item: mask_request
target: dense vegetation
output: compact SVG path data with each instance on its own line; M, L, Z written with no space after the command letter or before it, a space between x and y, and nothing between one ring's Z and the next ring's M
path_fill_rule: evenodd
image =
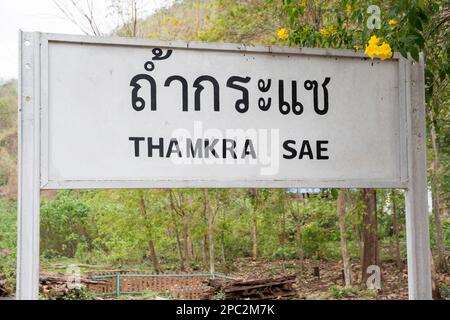
M297 260L297 270L302 271L304 261L343 260L345 269L346 259L363 264L368 243L375 248L377 264L392 260L401 268L405 261L404 198L400 190L347 190L323 189L317 194L307 194L297 189L195 189L197 190L121 190L48 192L43 194L41 206L41 257L43 261L58 261L70 259L80 263L130 266L152 269L156 272L171 270L199 270L228 272L235 269L237 258L247 257L281 261L292 259ZM450 219L448 213L450 201L450 176L449 39L450 12L444 1L344 1L186 0L178 2L138 22L132 35L126 24L115 31L118 35L177 40L221 41L257 44L364 49L371 36L377 36L394 50L418 60L418 52L423 51L426 56L428 156L429 168L429 186L434 210L430 215L432 245L438 270L448 270L447 262L450 245ZM15 251L16 171L17 129L16 125L17 85L14 80L0 85L0 272L6 273L13 286ZM381 7L381 29L367 29L367 7L373 3ZM348 257L342 250L348 248Z

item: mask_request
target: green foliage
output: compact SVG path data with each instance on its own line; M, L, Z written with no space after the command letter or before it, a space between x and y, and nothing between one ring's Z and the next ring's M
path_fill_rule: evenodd
M78 289L74 289L70 290L68 294L64 296L63 296L62 300L95 300L95 295L92 293L86 290L86 289L83 285L82 287Z
M139 202L135 192L126 190L106 192L105 191L95 192L91 192L87 194L90 204L95 212L95 220L98 231L98 237L94 239L95 248L99 248L107 252L109 262L120 263L140 261L144 255L145 237L146 226L142 222L139 212Z
M368 39L374 34L390 44L395 51L399 51L405 57L409 54L418 61L419 52L425 48L424 29L430 21L430 17L440 9L439 3L431 2L430 6L425 6L423 1L411 1L407 0L397 1L374 1L370 0L362 1L349 0L337 1L299 1L285 0L283 7L291 33L289 40L290 44L311 47L352 48L356 46L362 48L368 43ZM378 6L380 15L376 16L377 11L370 10L371 6ZM374 24L379 19L379 26Z
M443 238L444 245L447 249L448 248L450 247L450 217L445 217L445 215L442 219L441 223ZM432 248L437 248L436 239L435 224L433 223L434 219L430 217L430 234L431 240L430 238Z
M225 292L226 291L221 290L217 292L216 292L213 298L213 300L225 300L226 295Z
M145 37L167 40L198 41L230 42L250 44L271 44L276 41L273 36L278 26L278 15L279 7L264 0L237 1L233 0L187 0L177 2L169 8L162 9L141 23ZM120 29L117 34L122 35Z
M204 29L199 35L198 39L202 41L225 42L229 42L249 44L259 43L270 44L276 42L272 35L277 30L277 22L276 17L278 8L274 5L268 2L251 0L252 1L219 0L221 1L211 1L212 11L212 15L206 17L206 22L209 23L209 27Z
M3 83L0 82L0 197L3 196L7 198L14 198L16 194L15 186L16 182L17 142L17 127L16 123L17 115L17 80L13 80Z
M449 42L450 33L447 1L404 0L396 1L367 0L361 1L352 0L332 1L306 1L284 0L282 4L283 14L280 20L282 27L289 29L289 38L278 42L303 47L327 47L331 48L364 49L370 37L375 35L405 57L409 56L418 62L419 58L419 52L423 52L426 60L425 78L428 124L429 130L432 124L438 136L437 146L440 151L440 163L441 169L437 172L430 172L430 176L438 177L439 188L443 191L448 203L450 191L450 179L449 125L450 121L449 110L449 83L450 65L449 60L450 46ZM370 11L371 5L379 8L379 17L374 16L375 11ZM373 28L372 22L377 20L381 23ZM435 154L430 154L429 159L435 158Z
M360 297L365 298L372 297L376 296L376 291L368 290L360 290L359 288L351 287L331 286L328 293L323 297L327 299L333 298L336 299L340 299L355 298Z
M74 257L77 251L77 247L81 243L89 246L92 242L93 228L91 224L90 208L80 199L76 191L64 191L58 193L56 197L52 200L43 200L41 204L41 244L43 256L49 258L56 256Z
M295 256L295 251L293 252L284 247L279 247L277 248L276 248L272 255L272 259L277 260L284 260L292 258Z
M346 298L353 297L358 295L359 291L357 288L351 288L353 287L348 288L337 286L332 286L329 290L329 294L328 292L329 297L340 298Z
M172 294L169 292L156 292L146 289L141 293L132 294L126 295L122 295L117 299L122 300L168 300L173 299Z
M303 218L304 220L302 245L304 249L304 253L306 257L317 258L322 258L329 255L334 256L336 247L330 244L334 241L339 241L339 234L337 228L336 202L332 197L324 196L325 197L320 196L313 196L306 201L301 206L301 211L304 212Z
M16 251L16 205L15 201L8 201L0 199L0 273L3 273L6 277L6 287L10 292L14 292L15 282Z
M44 200L42 204L42 241L41 245L43 256L49 258L57 256L75 257L78 261L86 263L108 263L126 265L146 264L147 268L152 266L149 249L149 240L153 241L160 264L167 270L179 270L180 248L186 260L185 244L188 235L192 240L194 251L188 266L194 270L207 270L208 262L203 260L201 252L208 231L207 220L203 213L204 190L178 190L174 191L138 190L106 190L104 191L62 191L52 200ZM222 244L226 258L225 270L232 270L234 258L252 256L252 244L251 227L256 202L265 205L256 207L256 213L258 233L258 256L277 260L293 259L297 257L297 249L295 239L295 221L291 213L297 210L297 201L284 190L260 189L258 195L259 199L255 202L253 194L247 190L208 190L209 206L215 210L215 243L217 264L221 261L220 253ZM340 252L335 203L332 193L325 190L320 194L311 196L298 204L301 213L302 245L305 257L314 259L329 258L339 259ZM182 213L173 211L170 203L170 193L180 205ZM363 207L356 205L353 209L353 215L359 215ZM353 256L358 256L357 245L353 245ZM141 196L144 200L145 213L143 212L140 201ZM180 240L179 248L176 237L177 232ZM352 229L349 225L349 236Z
M0 80L0 132L4 131L5 129L14 128L16 127L17 111L17 80L11 80L2 84Z
M447 286L440 289L440 291L441 297L445 298L449 298L450 296L450 286Z

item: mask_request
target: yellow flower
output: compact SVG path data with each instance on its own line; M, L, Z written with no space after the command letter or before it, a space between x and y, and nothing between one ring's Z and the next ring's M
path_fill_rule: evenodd
M399 23L394 19L390 19L392 20L389 20L388 24L391 25L397 26L396 25Z
M327 30L329 29L323 28L318 31L324 36L326 37L330 35L329 31Z
M392 57L392 50L390 46L387 42L384 42L380 45L377 44L380 42L380 39L375 36L373 36L369 39L368 44L365 48L365 53L373 60L376 55L382 60L384 60Z
M367 45L365 49L365 53L373 60L378 51L378 49L376 45L375 46L373 45Z
M346 7L346 12L349 16L351 14L352 6L349 4L347 4Z
M377 37L374 35L369 39L368 44L369 42L369 46L375 46L379 44L377 43L379 43L381 39Z
M355 52L356 51L357 51L362 47L359 45L354 45Z
M384 41L382 45L378 47L378 53L377 53L381 60L384 60L392 57L392 50L389 44L385 42Z
M307 0L303 0L300 4L300 7L304 10L307 6Z
M332 25L327 28L323 28L319 30L320 34L324 36L325 37L329 37L327 36L334 35L336 32L336 27Z
M284 28L282 28L278 30L277 35L279 39L283 39L283 40L288 38L289 34L287 30Z
M332 25L332 26L329 27L328 30L331 35L335 34L336 32L336 27Z

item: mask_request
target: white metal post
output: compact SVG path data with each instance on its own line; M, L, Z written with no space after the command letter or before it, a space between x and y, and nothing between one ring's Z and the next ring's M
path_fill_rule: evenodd
M39 286L39 231L40 177L39 171L40 165L40 87L40 33L27 33L19 32L19 57L20 61L19 78L19 124L19 132L18 169L19 173L18 186L18 204L17 275L16 298L23 300L37 299Z
M406 192L406 220L407 242L408 268L408 279L409 299L426 300L432 298L431 289L431 266L428 211L427 196L426 148L425 112L424 89L424 59L421 55L419 63L411 63L407 69L409 73L406 78L411 80L406 90L410 90L409 95L411 99L408 103L408 122L409 126L408 145L408 167L409 177L408 188Z

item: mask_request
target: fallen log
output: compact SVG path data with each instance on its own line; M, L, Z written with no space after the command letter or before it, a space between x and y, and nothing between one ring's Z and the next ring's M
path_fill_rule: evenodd
M62 274L41 274L40 277L40 282L58 283L67 282L69 278L66 275ZM101 285L107 283L103 280L95 280L85 277L80 277L80 283L87 284L97 284Z
M107 283L103 280L93 280L89 278L82 276L80 277L79 281L80 286L70 286L69 283L73 283L73 279L69 279L69 275L61 273L41 273L39 277L40 283L39 289L41 294L47 299L62 299L72 293L75 294L79 294L81 289L88 285L103 285Z
M80 264L76 264L77 267L82 268L95 269L99 269L104 270L106 267L102 265L81 264ZM65 269L69 267L70 265L71 264L59 263L55 263L48 265L53 269Z
M215 296L220 294L223 299L230 300L251 299L255 300L268 299L291 298L297 296L297 293L293 286L296 281L296 276L293 275L274 278L259 279L245 280L227 280L220 278L213 278L205 281L210 288L209 290L205 292L204 299L212 300Z

